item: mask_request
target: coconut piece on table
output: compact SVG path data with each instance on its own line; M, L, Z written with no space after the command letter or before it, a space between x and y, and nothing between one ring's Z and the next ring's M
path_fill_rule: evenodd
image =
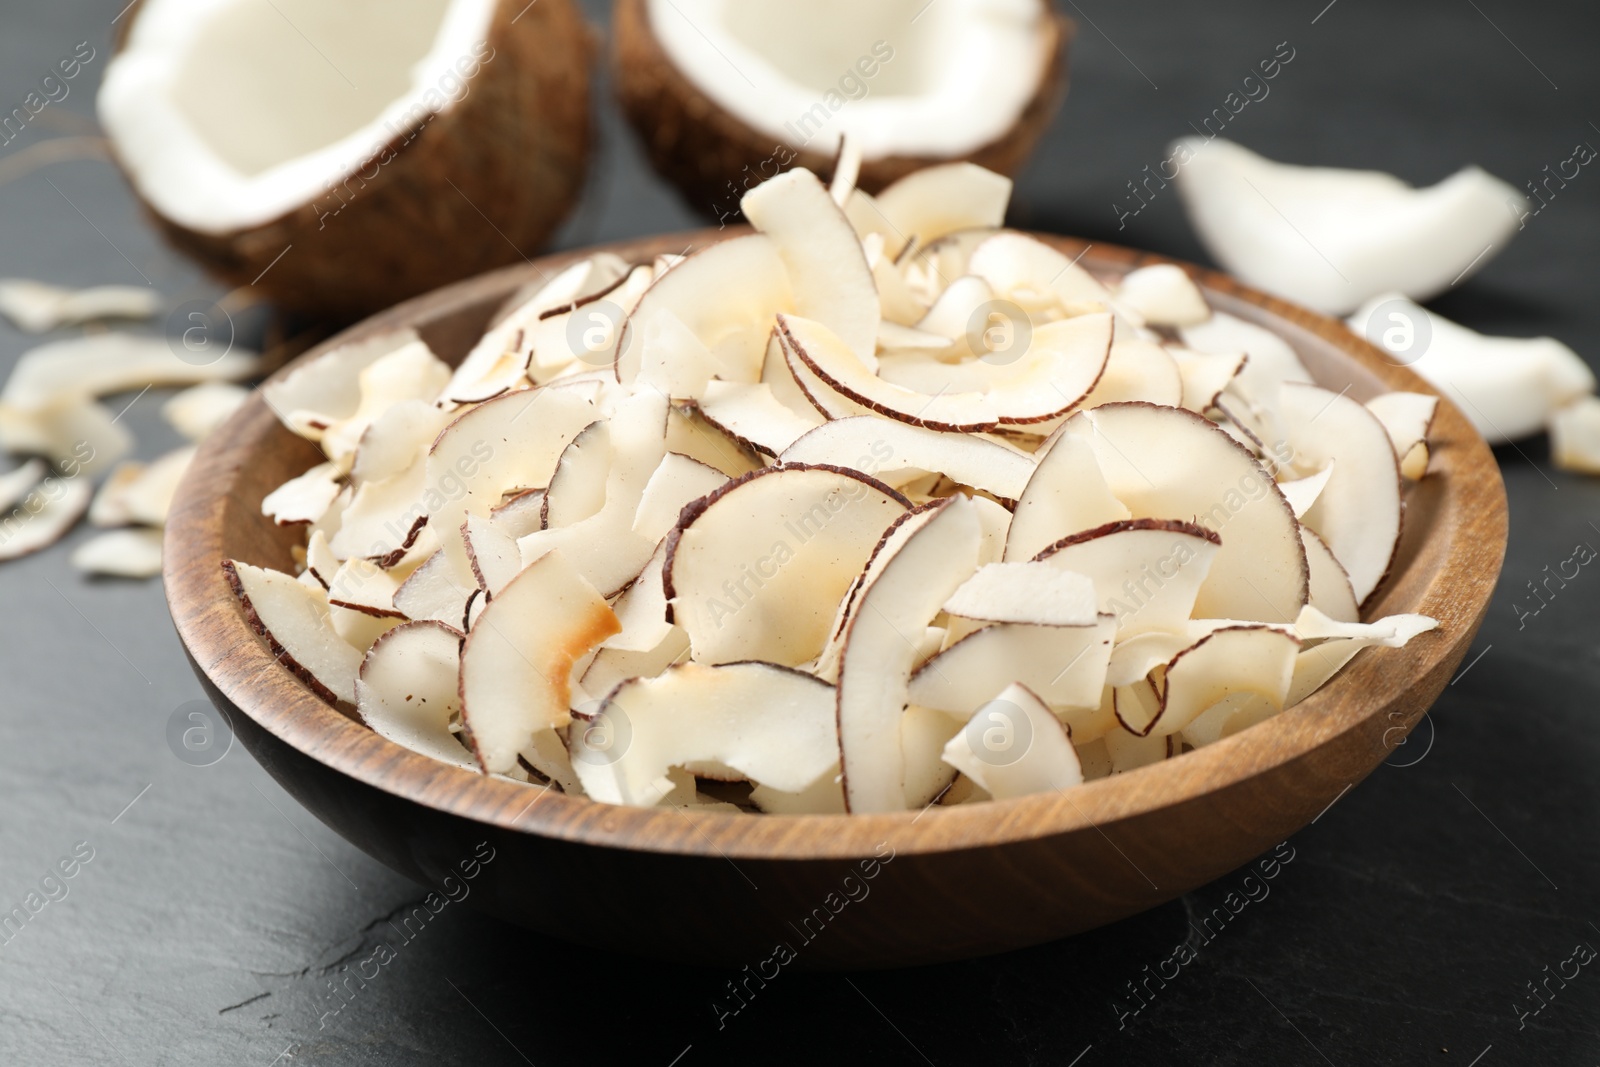
M149 319L160 310L164 299L152 289L128 286L107 285L76 290L25 279L0 279L0 312L22 331L40 333L61 327L108 319Z
M226 422L249 396L249 391L240 386L224 382L210 382L192 386L178 393L166 401L161 408L162 415L172 427L189 440L198 442Z
M1600 401L1591 396L1578 399L1552 412L1548 425L1552 457L1557 466L1563 469L1592 474L1600 473Z
M161 574L162 552L162 532L154 529L122 529L102 533L76 546L70 558L73 567L88 574L112 577L147 578Z
M1595 391L1596 379L1589 367L1566 345L1549 337L1527 338L1494 337L1480 334L1393 294L1375 296L1347 320L1350 328L1390 354L1390 358L1418 373L1451 400L1492 444L1517 439L1540 432L1554 409Z
M1434 186L1418 190L1386 172L1299 166L1271 161L1225 139L1184 138L1173 145L1173 157L1182 156L1177 184L1179 195L1203 245L1222 266L1248 284L1329 314L1346 314L1377 294L1396 290L1421 301L1445 291L1482 266L1514 235L1525 199L1519 191L1477 167L1467 167Z

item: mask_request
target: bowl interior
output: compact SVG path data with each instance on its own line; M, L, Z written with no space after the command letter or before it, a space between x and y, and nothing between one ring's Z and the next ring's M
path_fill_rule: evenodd
M264 729L335 771L437 811L556 839L662 853L792 860L866 857L891 834L901 852L939 852L1044 837L1178 809L1303 761L1344 734L1358 730L1371 742L1310 774L1273 777L1273 791L1245 800L1314 815L1341 786L1365 776L1384 756L1375 737L1391 744L1421 716L1465 651L1482 617L1499 571L1505 543L1505 499L1497 468L1486 445L1448 399L1439 406L1430 474L1407 492L1405 528L1395 570L1368 609L1369 617L1411 610L1437 617L1441 628L1400 649L1359 656L1339 677L1296 708L1224 741L1151 767L1096 781L1067 793L883 816L757 816L619 808L476 775L404 750L327 706L296 680L249 628L219 566L226 557L287 570L301 531L277 527L260 513L264 494L322 459L317 448L282 429L257 392L204 449L178 491L166 536L168 602L189 655L219 692ZM1433 393L1426 383L1335 322L1241 286L1223 275L1190 267L1216 308L1274 330L1294 347L1321 385L1361 400L1395 389ZM554 256L463 282L398 306L332 339L302 359L345 341L400 326L413 326L443 360L460 360L510 293L590 251ZM1098 274L1112 276L1166 259L1111 246L1039 235ZM741 233L727 229L621 243L608 248L632 261Z

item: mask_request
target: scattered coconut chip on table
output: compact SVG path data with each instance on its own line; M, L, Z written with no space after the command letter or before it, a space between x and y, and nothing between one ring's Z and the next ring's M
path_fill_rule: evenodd
M69 559L75 568L92 575L129 578L146 578L160 575L162 563L162 531L153 529L121 529L99 534L77 546Z
M0 278L0 313L20 329L32 333L41 333L61 327L108 319L149 319L162 308L163 298L153 290L128 286L102 286L75 290L30 280Z

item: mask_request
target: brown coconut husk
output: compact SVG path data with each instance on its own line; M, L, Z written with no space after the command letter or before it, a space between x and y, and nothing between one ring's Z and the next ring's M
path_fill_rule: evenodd
M677 188L692 209L725 223L739 218L738 203L744 191L790 167L803 167L829 179L836 161L835 153L795 147L755 130L719 107L695 86L668 57L650 27L645 0L616 0L613 17L611 65L620 104L643 142L653 168ZM863 160L857 186L872 194L911 172L930 165L964 159L1005 175L1014 175L1030 155L1063 101L1067 85L1067 52L1076 28L1073 20L1052 11L1046 25L1054 43L1038 87L1018 119L1004 135L961 157L893 156Z
M441 285L531 257L577 204L590 151L589 85L595 41L572 0L509 1L498 4L486 41L493 51L469 83L468 93L336 179L318 199L262 226L220 235L195 232L145 208L169 243L230 286L254 286L281 308L328 321L349 322ZM139 16L135 7L122 20L128 25Z

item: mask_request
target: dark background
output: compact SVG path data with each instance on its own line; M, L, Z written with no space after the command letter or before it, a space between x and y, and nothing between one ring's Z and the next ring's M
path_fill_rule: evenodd
M341 965L372 953L387 915L424 894L318 825L238 749L204 769L179 762L165 740L173 710L202 696L167 621L159 583L85 581L66 565L70 542L0 573L0 911L10 910L81 840L95 857L0 955L0 1064L655 1064L870 1062L955 1064L1592 1065L1600 1060L1600 973L1591 965L1519 1026L1529 990L1584 942L1599 947L1600 623L1592 607L1600 576L1585 572L1520 630L1513 604L1528 581L1600 537L1600 482L1554 471L1542 439L1499 450L1513 509L1506 575L1470 662L1406 747L1290 842L1294 861L1121 1030L1115 1002L1187 937L1188 919L1217 907L1244 872L1132 920L1068 941L976 963L850 977L785 973L720 1031L711 1008L724 976L571 947L520 932L456 906L446 910L339 1015L318 1028ZM1473 161L1519 186L1600 136L1594 5L1480 0L1167 3L1082 0L1072 95L1019 185L1011 222L1204 260L1169 189L1118 233L1114 200L1284 40L1296 59L1228 128L1241 143L1285 161L1379 168L1428 184ZM120 0L31 3L0 2L0 109L17 105L47 68L86 38L100 51L71 93L0 153L0 273L72 284L150 282L173 303L219 292L160 244L111 165L88 159L22 172L19 155L55 138L94 135L92 97ZM1600 347L1593 255L1600 235L1600 173L1585 171L1484 271L1434 306L1488 332L1556 335L1593 360ZM651 174L609 105L587 199L561 240L570 245L688 227L697 221ZM152 392L127 413L146 455L173 446ZM0 324L0 372L34 342ZM604 921L605 902L572 901L572 923Z

